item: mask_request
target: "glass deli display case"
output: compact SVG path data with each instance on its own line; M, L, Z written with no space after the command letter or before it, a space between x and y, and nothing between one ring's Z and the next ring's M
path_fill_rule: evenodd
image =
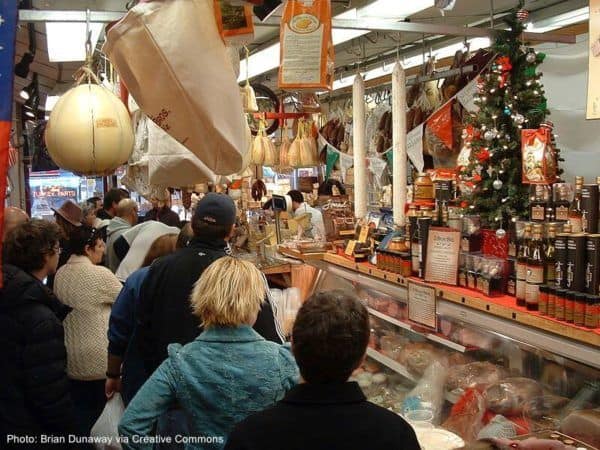
M443 433L450 431L467 442L486 437L512 437L550 430L567 435L586 443L588 448L600 447L600 348L497 317L437 297L437 325L435 329L421 326L408 319L407 288L323 261L309 261L321 270L314 285L314 292L335 289L350 290L357 294L367 307L371 318L371 337L365 362L353 375L371 401L402 415L416 427Z

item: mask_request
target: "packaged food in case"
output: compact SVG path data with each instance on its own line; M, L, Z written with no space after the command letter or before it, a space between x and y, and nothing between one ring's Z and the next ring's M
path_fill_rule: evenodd
M589 409L585 410L575 411L569 414L561 423L561 432L585 442L595 447L600 448L600 409Z
M452 367L448 371L448 376L446 382L446 386L449 391L457 389L465 389L479 385L488 385L496 383L508 375L506 369L486 361L481 362L475 362L468 364Z
M499 414L511 416L521 414L526 403L532 399L543 395L543 390L540 384L532 379L521 377L516 377L505 379L488 387L485 392L485 396L487 408L493 412Z

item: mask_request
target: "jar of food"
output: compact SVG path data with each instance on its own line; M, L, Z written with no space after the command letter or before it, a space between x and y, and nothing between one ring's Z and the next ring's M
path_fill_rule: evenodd
M408 250L404 237L396 237L392 238L388 246L388 250L396 252L404 252Z
M422 217L428 217L434 219L434 206L424 205L420 207L420 209Z
M430 176L426 173L419 173L416 178L414 184L414 197L415 201L433 201L435 197L434 186L433 182Z
M411 254L408 252L402 252L401 255L401 272L400 272L403 277L410 277L412 274L412 267Z

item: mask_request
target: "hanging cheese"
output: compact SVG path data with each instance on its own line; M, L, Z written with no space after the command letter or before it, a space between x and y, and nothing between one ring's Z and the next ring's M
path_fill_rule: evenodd
M307 124L302 121L299 125L299 136L301 133L300 156L300 163L302 167L307 167L313 165L313 150L307 130Z
M266 137L265 146L265 156L264 160L263 165L269 167L274 167L278 162L278 153L276 148L272 140L268 137Z
M258 107L255 92L254 90L248 81L246 81L245 85L240 88L242 99L242 103L244 112L249 113L258 112Z
M259 125L259 129L257 134L253 142L251 156L251 163L259 166L263 164L265 157L265 137L266 139L265 132L262 120Z
M45 132L46 145L51 158L59 167L81 175L107 175L113 173L115 169L127 162L133 150L134 136L129 114L121 100L106 88L90 82L73 88L62 95L52 110Z
M287 128L284 127L282 140L279 153L279 164L281 168L285 169L290 166L289 159L289 152L291 144L287 132Z
M291 167L296 168L300 166L301 141L300 134L300 125L298 128L298 133L296 137L291 144L289 149L288 156L288 162Z

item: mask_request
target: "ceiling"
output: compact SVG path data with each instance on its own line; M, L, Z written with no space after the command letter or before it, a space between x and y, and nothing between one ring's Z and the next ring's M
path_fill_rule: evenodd
M429 47L439 41L449 39L445 37L424 36L428 39L426 46L422 44L423 34L405 33L372 32L364 36L351 40L336 47L336 71L339 76L356 70L355 65L358 61L370 58L386 52L394 54L399 46L402 54L428 51ZM460 26L490 26L490 3L494 4L494 13L501 14L517 5L517 0L457 0L454 9L442 15L437 8L430 8L410 17L410 21L416 23L430 23ZM17 93L30 82L32 73L38 73L40 89L40 104L43 109L46 97L59 81L66 82L73 80L73 75L82 63L50 63L48 57L44 23L35 23L37 51L27 79L15 76L15 99L22 102ZM33 9L50 10L63 10L126 11L127 0L84 0L75 2L71 0L33 0ZM546 18L588 5L586 0L528 0L524 6L530 11L532 18ZM251 53L278 42L279 31L277 27L256 25L254 41L250 47ZM29 46L27 24L20 24L17 36L17 43L15 63L19 62ZM340 14L348 8L361 7L376 0L332 0L333 15ZM276 75L272 72L258 76L256 80L275 87ZM495 22L497 27L501 21L496 17ZM277 13L272 19L277 21ZM461 38L454 36L454 40Z

